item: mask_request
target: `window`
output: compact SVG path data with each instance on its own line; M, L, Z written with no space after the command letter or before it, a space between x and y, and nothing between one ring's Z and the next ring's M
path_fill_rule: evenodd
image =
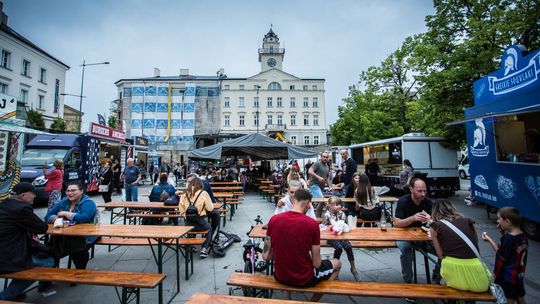
M253 105L256 109L257 108L259 107L259 97L254 97L253 102L254 102Z
M2 50L1 61L1 66L8 69L10 68L11 54L11 53L5 50Z
M239 85L239 90L244 90L244 85Z
M277 124L279 125L283 125L283 116L284 115L280 114L278 115L277 116Z
M20 94L20 101L26 104L28 101L28 91L23 89L21 89Z
M243 114L239 115L239 125L241 126L245 126L245 115L241 115Z
M290 85L290 90L295 90L295 86L294 85Z
M303 100L303 107L305 108L309 107L309 101L308 97L304 97Z
M304 115L304 126L308 126L309 124L309 115Z
M245 107L245 102L244 97L239 97L239 107Z
M283 97L277 97L277 107L283 107L282 98Z
M46 74L47 70L43 68L40 68L39 82L44 83L46 83Z
M307 135L305 136L304 137L304 145L309 145L310 143L310 137L311 136Z
M297 137L296 135L292 135L290 138L291 144L296 145L297 143Z
M314 126L318 126L319 124L319 115L313 115L313 124Z
M259 125L259 116L257 112L254 116L254 125L257 126Z
M229 127L230 125L230 115L224 115L224 125L225 127Z
M230 106L230 97L224 97L224 106L225 108L229 108Z
M281 90L281 86L280 84L276 82L273 82L268 85L268 90Z
M0 83L0 93L7 94L8 94L8 85L4 83Z
M303 90L306 91L308 90L308 85L303 85Z
M22 65L22 69L21 73L22 75L30 77L30 68L31 64L29 60L23 59Z
M224 84L224 90L230 90L230 85L226 84L225 86Z
M317 135L316 134L313 138L313 144L315 145L319 145L319 136Z
M290 97L290 106L291 108L295 108L296 107L295 98L296 97Z
M313 97L313 101L312 103L314 108L317 108L318 106L318 97Z
M475 143L478 145L474 148L481 152L487 152L492 153L491 148L487 143L486 136L493 136L495 149L498 163L499 162L508 162L508 164L527 163L531 163L538 164L538 150L539 142L538 127L537 123L540 112L537 111L528 113L498 117L494 118L493 125L494 134L484 133L481 139L486 142ZM527 181L531 188L535 185L533 181L534 177L529 176ZM475 131L475 139L479 134L477 135ZM517 165L513 167L517 170ZM477 125L476 128L482 128Z
M312 85L312 90L315 91L317 90L317 85Z
M260 86L259 85L255 85L254 84L253 89L256 90L260 89Z
M267 114L267 123L268 125L272 125L273 123L273 115L269 114L268 116Z
M44 101L45 97L43 95L39 95L38 98L38 109L44 109Z
M290 122L291 126L296 126L296 116L295 114L291 114L290 118Z
M272 97L268 97L267 100L267 107L273 107L272 102Z

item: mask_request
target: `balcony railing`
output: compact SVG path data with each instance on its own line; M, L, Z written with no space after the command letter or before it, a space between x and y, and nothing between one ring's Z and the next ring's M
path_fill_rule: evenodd
M285 53L285 49L283 48L259 48L259 54L283 54Z
M266 124L265 127L266 131L285 131L286 129L286 124Z

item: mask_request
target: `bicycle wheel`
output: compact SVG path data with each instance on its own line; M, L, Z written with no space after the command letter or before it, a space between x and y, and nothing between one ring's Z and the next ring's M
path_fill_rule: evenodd
M250 274L253 272L251 263L249 260L244 263L243 272L246 273ZM252 291L253 290L247 287L242 287L242 291L244 296L251 296Z

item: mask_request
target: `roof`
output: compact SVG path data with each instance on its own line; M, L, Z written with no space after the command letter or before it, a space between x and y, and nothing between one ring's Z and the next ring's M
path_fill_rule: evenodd
M267 38L273 37L274 38L278 38L278 36L273 32L272 27L271 27L269 31L264 37Z
M153 77L131 78L123 78L119 80L114 83L116 85L121 82L134 81L140 82L141 81L152 81L156 82L165 81L217 81L221 79L216 76L203 76L187 75L185 76L167 76ZM221 78L222 79L227 79L225 78Z
M442 141L447 140L443 137L434 137L426 136L422 133L409 133L402 136L373 141L369 142L362 143L349 146L351 149L355 148L359 148L368 146L379 145L390 143L405 141Z
M55 61L66 68L66 69L70 69L70 67L66 64L61 61L48 53L20 34L18 33L8 26L4 24L0 24L0 30L1 30L15 39L25 44L39 52L44 55Z
M65 104L64 105L64 112L66 109L71 112L70 114L78 115L79 114L83 114L84 116L84 112L80 112L80 111L72 107Z

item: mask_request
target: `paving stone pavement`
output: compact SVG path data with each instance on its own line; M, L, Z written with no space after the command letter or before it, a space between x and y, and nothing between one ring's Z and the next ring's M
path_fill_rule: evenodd
M195 256L195 272L188 282L183 277L184 269L182 257L181 260L180 285L181 291L171 303L184 303L194 292L229 294L229 287L225 283L230 274L242 267L242 244L248 240L246 234L257 215L260 215L266 224L273 213L274 206L255 193L249 191L245 196L244 204L239 207L232 221L228 221L224 230L241 236L243 242L234 244L227 250L225 258L209 257L205 259ZM108 253L107 246L96 246L95 257L88 263L88 269L103 269L125 271L158 272L150 248L141 246L135 247L120 247ZM355 260L363 281L402 282L398 249L373 250L369 249L355 249ZM75 304L98 303L117 303L117 297L113 287L79 285L74 287L55 283L50 290L55 290L55 294L45 297L34 289L28 293L27 303L71 303ZM540 243L531 241L529 251L525 288L527 293L526 299L528 303L540 303L540 258L538 258ZM466 191L459 191L457 196L450 199L464 215L474 218L479 226L478 232L487 231L492 237L496 235L496 224L493 218L487 219L484 206L466 206L463 200L466 195ZM407 303L402 299L372 298L354 298L342 296L323 296L321 301L339 303ZM176 286L174 258L164 263L164 271L167 275L164 285L164 298L167 302ZM494 261L494 254L485 242L480 242L480 249L486 263L492 268ZM141 291L141 303L157 303L157 289ZM342 257L343 268L340 276L340 280L353 280L345 253ZM418 263L419 282L425 282L423 260L419 255ZM294 293L293 300L309 300L310 294ZM333 248L322 248L323 257L332 256ZM109 222L109 213L102 210L102 223ZM43 217L47 208L36 208L36 212ZM140 194L148 192L151 187L147 185L140 188ZM100 195L92 196L96 203L103 203ZM273 298L283 298L282 292L275 292ZM430 303L438 301L422 300L418 303ZM462 185L462 189L468 189L467 180ZM134 226L135 229L144 229L144 226ZM120 196L114 196L112 200L120 200ZM234 295L241 295L241 291L235 291ZM62 260L64 268L67 259ZM148 198L141 196L143 201Z

